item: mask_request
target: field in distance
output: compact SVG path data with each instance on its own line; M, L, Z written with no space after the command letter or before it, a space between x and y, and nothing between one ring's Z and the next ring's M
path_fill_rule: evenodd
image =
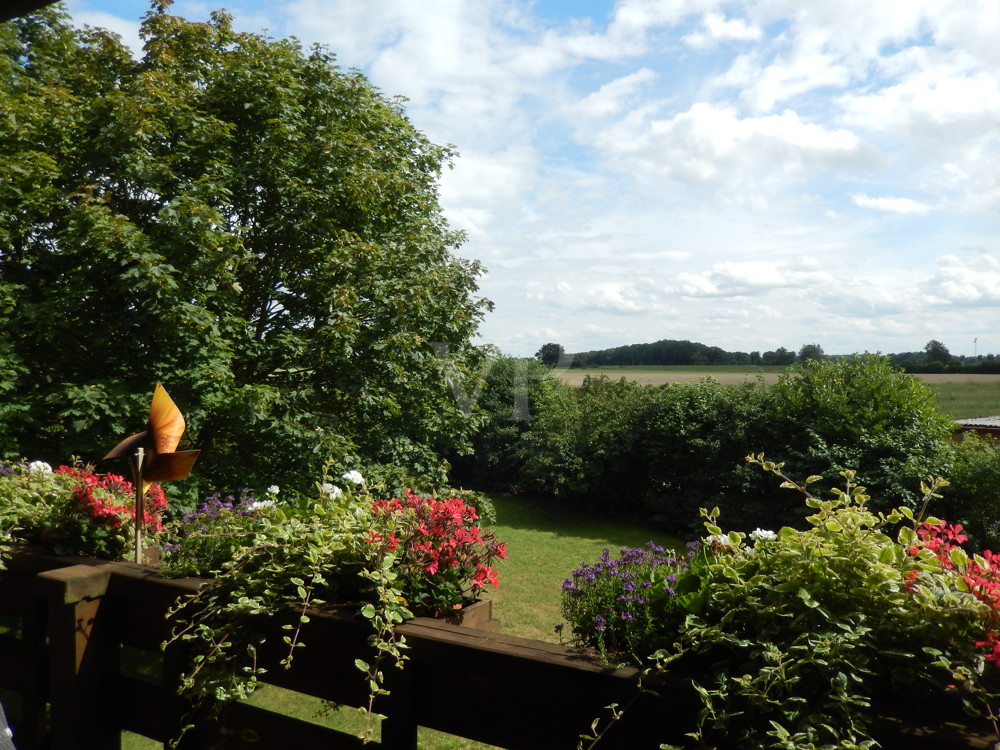
M587 376L606 376L613 380L624 378L648 385L661 385L673 383L696 382L705 378L712 378L728 386L759 378L772 385L786 368L782 367L750 367L735 365L726 365L709 367L692 365L665 367L617 367L562 369L554 371L560 378L571 385L580 386ZM935 373L914 375L929 384L937 395L942 411L954 419L1000 415L1000 374Z

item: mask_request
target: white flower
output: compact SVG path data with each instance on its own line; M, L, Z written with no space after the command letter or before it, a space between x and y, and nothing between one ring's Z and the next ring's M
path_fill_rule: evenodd
M711 544L715 543L724 546L729 546L729 539L728 535L722 534L714 534L706 537L706 543Z
M276 501L269 499L263 500L257 500L249 505L249 509L253 510L257 510L266 507L276 507Z
M277 495L280 490L279 486L275 485L271 485L267 490L267 494L272 495Z
M325 482L320 485L321 493L326 497L333 499L335 499L341 495L343 491L338 486Z
M757 541L760 540L772 540L777 538L776 532L769 530L765 530L758 528L749 534L750 539Z
M352 470L343 474L342 478L351 482L355 484L359 485L363 484L364 480L363 476L356 470Z
M37 460L28 464L27 470L31 473L40 474L52 473L52 467L47 463L43 461L37 461Z

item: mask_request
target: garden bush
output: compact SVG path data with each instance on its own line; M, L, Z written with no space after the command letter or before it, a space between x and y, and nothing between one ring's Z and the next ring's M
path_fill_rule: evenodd
M917 513L905 504L885 512L873 510L869 496L850 470L842 472L843 488L834 488L825 499L811 493L821 478L813 475L800 486L783 475L781 466L751 455L748 462L780 477L784 488L800 492L810 513L806 528L724 532L717 509L701 511L707 536L682 558L663 553L674 580L658 589L666 598L655 606L668 615L651 624L623 606L619 591L628 580L618 570L634 554L626 549L618 562L607 555L597 566L584 566L563 585L564 609L578 641L608 651L608 644L669 644L650 654L649 681L664 670L690 677L703 706L685 748L851 749L877 747L871 735L871 717L907 704L919 710L966 710L996 725L1000 696L1000 576L994 555L970 556L959 546L966 540L961 527L924 515L929 501L939 499L940 478L923 486L923 505ZM615 656L636 654L628 647Z
M762 524L793 523L801 516L793 503L779 494L756 472L748 470L744 458L749 450L762 451L772 448L781 432L773 417L773 390L760 380L750 381L738 386L724 386L712 379L697 383L670 385L654 389L650 405L641 424L640 448L646 452L649 469L642 497L644 511L652 520L679 530L692 529L696 523L698 508L706 505L722 507L735 524L748 528Z
M947 516L964 524L978 548L1000 549L1000 445L994 438L983 438L971 433L966 433L962 442L954 443L948 473L949 486L942 491Z
M643 434L640 428L652 396L652 389L623 378L615 381L602 377L587 377L577 390L560 381L547 381L537 403L537 412L529 430L521 436L520 449L524 458L519 485L528 491L544 493L603 510L633 507L644 490L647 474L647 453L642 445Z
M866 355L831 361L809 361L791 368L772 386L752 380L738 386L724 386L713 380L655 387L591 377L578 390L554 380L540 382L531 425L517 435L516 449L509 444L500 453L484 443L477 458L485 468L513 455L520 475L507 486L562 499L594 509L613 509L678 529L690 528L699 506L717 505L736 527L804 525L802 507L748 468L742 458L749 452L762 452L779 460L791 462L832 486L843 469L852 468L876 498L893 497L913 506L919 498L913 489L925 475L944 473L949 463L951 422L938 411L933 392L923 383L894 368L885 357Z
M915 489L926 475L943 473L948 466L951 433L955 424L940 412L933 392L927 384L894 368L886 356L860 355L827 362L807 362L789 369L774 387L774 421L780 436L773 446L762 449L771 457L797 467L806 474L822 475L831 485L843 469L855 470L859 483L867 487L877 503L890 497L914 507L920 497Z
M487 370L481 390L468 399L470 407L482 415L482 422L471 439L472 454L451 453L448 458L452 466L452 477L455 482L475 487L483 491L511 489L519 483L526 456L521 446L521 438L531 427L534 417L540 410L539 401L549 381L554 381L552 370L537 359L523 359L496 355L487 360Z

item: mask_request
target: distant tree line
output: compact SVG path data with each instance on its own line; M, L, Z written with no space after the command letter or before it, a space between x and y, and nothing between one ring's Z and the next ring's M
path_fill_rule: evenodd
M780 347L772 351L759 352L727 351L721 348L687 340L662 340L651 343L626 345L603 350L574 353L564 357L571 361L569 367L652 366L699 365L769 365L786 366L805 359L819 359L823 357L822 348L815 344L804 345L799 353Z
M566 353L562 344L546 343L534 356L550 367L590 368L599 367L748 365L753 366L787 366L797 363L849 357L854 354L827 355L818 343L803 344L797 352L782 347L769 351L728 351L721 348L687 340L666 339L651 343L631 344L600 350L572 353ZM921 351L895 353L886 355L894 366L902 368L909 373L963 372L1000 373L1000 358L993 354L970 356L952 355L944 344L936 340L930 340Z

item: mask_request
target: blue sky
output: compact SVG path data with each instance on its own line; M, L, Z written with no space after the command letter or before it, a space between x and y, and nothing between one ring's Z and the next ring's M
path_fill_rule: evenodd
M729 350L760 351L819 342L827 353L915 351L937 338L956 354L1000 352L1000 49L1000 5L994 0L741 0L538 0L231 0L223 4L177 0L172 12L200 21L219 6L234 14L237 28L328 45L344 67L361 69L386 95L405 95L411 120L436 143L455 145L460 157L442 179L441 194L448 220L469 235L459 254L485 263L481 292L497 305L482 327L483 340L512 355L529 355L551 340L574 352L663 339L690 339ZM149 4L140 0L71 0L67 5L76 23L109 27L138 49L137 27Z

